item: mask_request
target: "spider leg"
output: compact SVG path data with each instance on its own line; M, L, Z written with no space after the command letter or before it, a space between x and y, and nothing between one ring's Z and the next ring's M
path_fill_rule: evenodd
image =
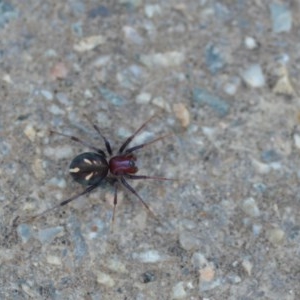
M115 216L115 214L117 203L117 196L118 184L116 181L115 186L114 197L114 201L113 206L114 204L113 212L113 214L112 221L114 225Z
M120 177L120 180L124 187L130 191L132 193L141 201L144 206L149 212L153 218L154 218L160 223L161 223L159 219L151 209L141 197L135 190L132 186L128 184L124 177Z
M73 141L77 142L99 153L105 157L106 157L105 152L102 150L85 141L82 140L74 136L65 134L52 130L50 130L50 134L55 134L69 138Z
M135 146L134 146L130 148L125 151L126 154L131 153L139 149L144 148L144 147L154 143L165 138L174 135L171 133L169 134L167 134L163 136L157 138L151 141Z
M109 142L105 137L105 136L102 135L100 130L99 127L90 120L87 115L84 115L89 122L101 137L105 143L106 148L108 153L110 154L108 155L112 155L112 151L111 146Z
M172 179L171 179L163 177L153 176L139 175L125 174L124 176L130 179L135 180L146 179L163 180L174 180Z
M98 187L100 182L99 182L96 184L92 185L88 187L83 191L82 192L71 197L59 203L59 204L52 207L37 215L27 219L23 222L31 221L37 218L39 218L44 215L51 211L56 209L62 206L66 205L70 202L90 192L96 188L97 187Z
M130 137L128 137L122 145L119 150L119 154L122 154L125 149L128 145L134 138L147 124L148 123L156 116L154 115L151 117L138 128Z

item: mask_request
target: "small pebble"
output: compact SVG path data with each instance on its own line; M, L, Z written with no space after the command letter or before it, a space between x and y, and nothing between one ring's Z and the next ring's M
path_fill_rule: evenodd
M132 256L133 258L138 260L144 263L154 263L158 262L163 261L165 260L165 256L160 254L157 250L150 250L148 251L147 251L139 253L133 253Z
M57 256L52 255L48 255L46 258L47 262L52 265L60 266L62 263L61 258Z
M265 78L260 65L258 64L254 64L250 66L247 69L242 72L242 77L246 84L247 84L251 87L256 88L263 87L265 84Z
M0 137L0 152L2 156L5 156L9 154L11 150L11 145L4 140L4 139Z
M142 281L143 283L147 283L152 282L156 280L155 272L153 271L146 271L146 272L142 274Z
M56 226L58 227L53 227L40 230L39 231L37 236L40 242L43 243L51 243L54 239L57 236L62 232L64 231L64 228L60 226Z
M33 163L32 168L31 166L33 172L36 179L40 179L44 178L46 174L45 170L43 166L43 160L39 158L35 158Z
M231 79L230 82L226 83L224 87L224 89L225 93L231 96L236 94L237 91L240 85L241 81L241 79L237 77L235 77Z
M191 261L193 268L198 269L199 269L207 265L208 263L208 262L204 255L200 252L195 252L192 256Z
M158 53L147 55L141 55L140 58L141 63L148 67L149 68L155 68L159 67L166 68L170 67L179 66L183 63L185 59L185 55L181 52L178 52L174 51L172 52Z
M99 90L100 94L104 97L104 99L110 102L111 102L111 104L118 106L123 105L125 102L124 98L123 98L117 94L106 88L102 87L100 87Z
M30 227L26 224L20 224L17 228L17 232L23 243L27 243L32 236L32 233Z
M58 62L60 63L55 64L50 71L50 76L51 80L56 80L65 79L67 77L69 70L67 66L62 62Z
M153 96L149 93L142 93L138 95L137 95L136 99L136 103L139 104L148 104L150 101L152 97Z
M266 232L267 239L273 244L273 246L281 245L283 243L285 235L285 233L282 229L278 228L273 228L275 229L271 229Z
M190 115L188 110L185 105L181 103L178 103L173 105L173 108L175 115L180 122L182 127L185 128L186 128L189 126L190 122Z
M243 269L244 269L248 276L251 276L253 265L249 260L243 260L241 266L242 264Z
M260 215L260 211L258 207L254 198L250 197L250 198L245 199L242 204L242 210L249 216L254 217L258 217Z
M291 30L292 24L292 13L290 9L289 8L288 4L282 3L272 3L274 4L270 4L270 8L272 20L272 24L273 32L275 33L288 32Z
M207 105L210 107L219 114L220 117L223 117L227 115L229 111L229 104L225 101L222 99L214 95L203 89L199 88L195 88L193 91L193 100L201 105Z
M98 36L90 36L83 39L78 43L74 45L74 50L80 52L84 52L92 50L98 46L101 45L103 45L106 41L105 37L101 35L96 35Z
M66 105L71 105L71 102L66 93L63 93L61 92L56 94L56 99L62 104L68 106Z
M271 168L268 164L266 164L254 159L252 159L252 163L255 168L256 169L258 173L263 174L268 174L270 172Z
M277 150L271 149L270 150L266 150L261 153L261 159L263 163L270 163L277 162L281 160L281 156L275 151Z
M213 280L215 276L215 271L213 267L212 267L210 263L209 265L203 268L202 268L199 270L200 280L203 281L209 282Z
M294 141L294 143L297 148L300 149L300 135L296 133L293 135Z
M215 74L224 67L225 64L221 55L221 53L219 49L214 45L208 45L207 47L206 45L205 54L206 64L209 70L212 74Z
M188 251L199 248L200 244L200 241L193 235L190 232L186 231L181 231L179 235L179 240L181 247Z
M27 124L23 132L24 132L24 133L31 142L34 142L36 137L36 131L33 126L34 125L28 124Z
M161 6L158 4L147 4L149 5L145 5L144 12L145 10L145 14L148 18L152 18L156 15L160 15L162 13Z
M152 101L152 103L158 107L163 109L168 110L167 107L168 109L167 103L164 98L159 96L160 97L155 97Z
M258 45L255 39L251 37L247 36L244 41L245 47L250 50L252 50L258 47Z
M58 106L54 104L50 106L49 106L47 110L54 115L64 115L65 113L65 111L58 107Z
M142 45L144 43L144 39L143 38L138 32L135 28L128 26L124 26L123 29L124 35L126 40L127 40L132 43L139 45Z
M178 282L172 289L172 297L170 298L175 299L183 299L187 297L187 294L184 288L184 282L180 281L182 282Z
M289 78L289 73L286 67L287 66L281 66L278 71L278 72L280 75L277 81L273 87L272 90L275 94L282 95L284 95L292 97L296 95L296 93Z
M121 273L127 273L127 270L125 265L119 260L115 258L113 259L109 259L109 260L105 262L105 266L109 269L114 272Z
M49 101L53 100L53 94L49 91L45 90L41 90L40 92L43 97L47 100Z
M96 277L97 275L97 282L102 285L104 285L110 288L112 288L115 284L115 282L112 277L105 273L101 272L97 272Z

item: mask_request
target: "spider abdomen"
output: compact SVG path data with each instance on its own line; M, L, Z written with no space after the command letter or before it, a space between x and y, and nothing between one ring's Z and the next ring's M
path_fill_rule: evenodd
M91 152L87 152L79 155L74 158L71 163L69 167L69 171L74 180L79 183L87 186L96 184L101 182L107 175L109 170L109 166L106 158L102 155L97 153Z

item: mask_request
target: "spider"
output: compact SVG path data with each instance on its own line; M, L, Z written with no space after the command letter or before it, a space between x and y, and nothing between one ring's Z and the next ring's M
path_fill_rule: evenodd
M87 187L81 192L73 196L46 210L33 218L39 217L59 207L64 206L76 199L92 191L101 185L102 182L106 179L110 179L114 186L114 203L112 221L114 222L117 203L118 186L121 185L128 190L138 198L153 217L159 221L158 219L148 205L131 185L127 181L127 179L138 180L148 179L165 180L173 180L164 177L141 175L136 175L138 168L136 165L137 158L134 152L167 137L172 134L169 134L159 137L153 140L136 146L128 147L137 134L141 132L144 128L154 117L153 116L145 122L130 136L124 141L115 155L114 155L109 141L102 134L98 126L93 123L88 119L93 127L105 143L106 150L109 156L108 160L107 154L101 149L91 144L72 135L68 135L55 131L51 130L50 133L66 137L91 149L94 152L85 152L75 157L71 162L69 168L69 172L73 179L80 184Z

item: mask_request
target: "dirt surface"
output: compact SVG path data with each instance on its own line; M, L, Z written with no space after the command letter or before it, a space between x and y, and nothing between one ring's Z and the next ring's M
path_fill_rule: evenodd
M0 133L0 212L0 299L9 299L296 299L300 298L299 169L300 132L299 123L299 22L300 10L298 2L262 1L164 1L159 3L134 0L104 1L71 1L0 1L1 104ZM82 191L84 187L74 182L68 172L68 166L75 156L90 149L65 137L49 134L51 130L75 136L105 150L105 144L89 122L96 123L116 151L123 141L153 115L157 116L148 123L132 145L146 142L169 133L173 135L137 151L139 174L172 178L172 181L135 180L130 182L160 220L155 219L135 196L124 189L119 189L115 222L112 224L113 187L104 183L92 193L34 220L30 218Z

